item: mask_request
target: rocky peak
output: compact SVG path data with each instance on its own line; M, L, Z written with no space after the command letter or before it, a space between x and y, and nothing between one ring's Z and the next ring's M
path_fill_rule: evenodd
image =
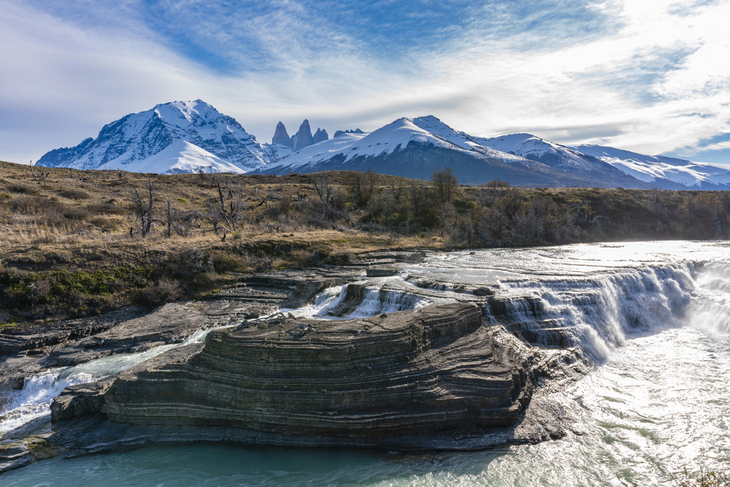
M314 143L309 122L306 118L300 126L299 130L294 138L294 149L299 150L303 148L311 145Z
M293 147L294 143L292 139L288 134L286 129L283 123L279 121L276 127L274 135L272 139L272 144L278 144L289 147Z
M317 144L316 143L324 141L329 139L329 137L326 131L326 130L318 128L313 137L313 143Z
M344 134L353 133L361 134L365 132L359 129L349 129L347 130L337 130L334 135L333 138L339 137L340 136Z

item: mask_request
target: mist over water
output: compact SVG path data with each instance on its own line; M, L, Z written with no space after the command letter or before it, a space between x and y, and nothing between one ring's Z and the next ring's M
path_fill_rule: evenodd
M365 299L351 314L361 316L422 306L436 299L452 300L459 285L488 285L509 304L508 311L517 323L546 321L562 331L570 342L592 360L596 368L567 389L550 395L576 421L565 439L528 446L504 448L480 452L413 455L372 451L247 448L228 445L152 446L133 451L66 460L52 459L1 475L1 485L132 485L309 486L318 485L393 486L567 486L620 485L621 478L643 485L671 485L671 477L685 468L730 470L730 253L726 243L659 242L601 245L578 245L554 248L460 252L433 255L422 264L404 266L399 277L365 280ZM314 305L293 314L323 317L345 299L345 287L325 291ZM417 282L423 286L433 283L426 297L409 295ZM54 393L49 384L43 397L43 378L38 377L37 392L41 398ZM0 420L0 434L11 426ZM76 376L67 371L64 381Z

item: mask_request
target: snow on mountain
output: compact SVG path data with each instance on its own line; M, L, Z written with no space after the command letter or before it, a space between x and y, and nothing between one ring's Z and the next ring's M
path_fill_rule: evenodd
M215 166L236 168L235 172L247 172L262 167L270 160L264 148L233 118L222 114L201 99L189 102L174 102L157 105L153 109L126 116L103 127L96 139L87 139L76 147L53 150L43 156L36 164L41 166L86 169L108 168L147 172L176 172L182 167L206 167ZM171 161L172 166L166 168L161 165L164 160ZM166 154L152 158L167 149ZM200 156L200 161L195 162L196 154ZM182 141L186 144L171 144Z
M279 121L271 144L260 144L234 119L221 113L201 100L160 104L150 110L128 115L103 127L96 139L88 138L75 147L51 150L36 163L41 166L86 169L120 169L138 172L170 173L195 172L201 169L235 173L258 172L307 172L338 169L366 170L370 166L377 172L427 179L433 171L450 165L462 182L480 184L498 178L523 186L598 186L607 187L725 189L730 188L730 166L694 162L658 156L648 156L601 146L566 147L529 134L513 134L490 138L475 137L453 129L434 116L401 118L370 133L358 131L337 131L331 140L321 128L313 137L307 119L294 137L289 137L283 124Z
M595 162L586 159L584 155L567 147L553 143L530 134L521 133L500 136L491 138L476 138L475 142L501 152L511 153L529 159L541 162L547 165L572 172L589 172L595 168Z
M412 122L418 127L443 140L467 150L475 151L484 156L501 160L507 163L529 166L524 157L519 154L514 154L488 146L483 143L484 139L472 136L460 131L456 131L434 116L430 115L413 119Z
M453 129L432 115L413 119L401 118L370 133L338 131L333 139L308 146L270 164L260 171L279 173L292 172L312 172L328 170L365 170L370 168L376 172L428 180L433 171L450 166L459 180L467 184L481 184L497 178L522 186L556 186L649 187L636 179L600 160L529 135L505 136L511 144L502 140L481 139ZM513 153L503 152L500 148L514 151Z
M650 156L613 148L594 145L583 145L575 147L575 149L604 161L642 181L656 183L660 186L666 186L667 181L692 189L730 189L730 165L693 162L686 160L661 156Z
M129 163L124 167L124 171L164 174L194 173L202 169L208 172L223 172L241 174L246 171L233 164L199 147L184 140L175 140L163 150L143 160ZM110 161L96 169L117 169L116 161Z
M478 156L473 150L477 145L471 136L455 131L435 117L429 116L412 119L401 118L370 133L358 132L343 132L335 138L306 147L271 164L267 169L278 167L297 168L329 160L339 155L342 165L358 157L372 157L383 156L405 148L409 143L424 144L431 144L435 147L444 148ZM511 161L521 160L522 158L486 149L491 156Z
M352 133L347 133L335 138L315 144L311 145L271 163L266 167L266 171L281 169L283 167L295 170L303 166L309 165L328 160L338 155L345 156L348 150L352 150L354 144L364 138L368 134L362 133L358 134Z

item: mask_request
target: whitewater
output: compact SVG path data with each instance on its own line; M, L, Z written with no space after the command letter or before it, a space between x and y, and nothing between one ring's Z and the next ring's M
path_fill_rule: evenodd
M367 316L492 294L484 303L486 326L500 326L526 337L534 346L574 348L586 360L585 374L568 373L562 381L539 389L532 401L548 400L559 405L571 423L565 438L527 446L513 446L478 452L409 454L352 450L254 448L216 444L184 446L160 445L124 452L69 459L50 459L0 475L0 484L10 486L50 485L263 486L285 485L424 486L552 486L671 485L683 470L730 470L730 244L672 241L574 245L550 248L478 250L431 254L420 264L398 264L397 276L362 279L364 298L345 318ZM25 388L4 399L4 410L0 414L0 435L48 420L48 404L67 385L91 380L123 370L171 347L138 354L115 356L68 369L51 371L26 381ZM298 310L280 310L294 315L336 320L346 297L346 287L321 292L314 304ZM497 314L492 297L505 305ZM203 340L204 331L190 339Z

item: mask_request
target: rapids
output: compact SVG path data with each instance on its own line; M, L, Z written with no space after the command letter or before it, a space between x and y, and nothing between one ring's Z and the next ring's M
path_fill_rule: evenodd
M3 474L0 483L9 486L44 485L232 485L475 486L560 486L621 485L621 479L641 485L670 485L684 468L730 471L730 247L725 243L673 242L643 242L635 243L577 245L548 248L463 251L433 254L420 264L400 264L399 276L361 280L361 299L343 316L335 316L347 298L347 286L324 290L313 305L297 310L280 310L294 315L332 319L366 316L454 300L474 298L486 286L504 308L498 316L486 300L485 313L491 324L521 332L538 346L555 346L556 340L581 350L594 366L590 373L566 388L548 393L576 420L567 437L557 441L478 452L413 455L364 451L249 448L226 445L152 446L133 451L64 460L56 458ZM25 388L6 400L5 410L0 415L0 436L27 423L47 420L48 403L68 384L87 381L125 369L163 350L153 349L144 356L114 356L65 370L51 371L26 381ZM202 340L203 332L190 339Z

